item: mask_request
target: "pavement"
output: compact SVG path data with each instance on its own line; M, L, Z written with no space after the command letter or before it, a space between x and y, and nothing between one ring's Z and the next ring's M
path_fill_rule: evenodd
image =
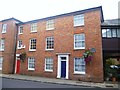
M11 74L0 74L0 77L8 78L13 79L24 80L37 81L45 83L51 83L60 84L71 85L75 85L84 86L91 87L106 88L118 88L119 87L120 89L120 82L119 85L116 81L116 83L107 83L109 82L100 83L86 82L79 81L69 80L60 79L48 78L44 77L32 76L23 75Z

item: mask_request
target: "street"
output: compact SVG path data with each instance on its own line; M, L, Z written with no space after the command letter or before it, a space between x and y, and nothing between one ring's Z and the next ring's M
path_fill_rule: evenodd
M39 88L63 88L61 89L66 88L68 88L73 89L71 88L76 89L74 88L78 89L79 87L79 90L84 90L82 89L89 90L117 90L119 89L114 89L110 88L106 89L93 87L80 86L66 85L59 84L47 83L37 82L33 81L19 80L12 79L2 78L2 88L14 88L14 89L13 89L11 90L16 90L15 89L16 88L27 88L25 89L29 88L33 88L33 90ZM1 89L4 90L10 90L10 89Z

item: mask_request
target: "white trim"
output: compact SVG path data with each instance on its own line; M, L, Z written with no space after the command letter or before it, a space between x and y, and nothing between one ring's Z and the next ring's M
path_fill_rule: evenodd
M74 74L86 74L86 70L85 70L85 72L82 71L75 71L75 58L74 58ZM86 64L85 64L85 67L86 67ZM85 69L86 69L86 68Z
M22 27L23 29L23 26L20 26L19 25L19 29L18 33L19 35L24 33L22 32L21 34L20 32L20 28Z
M46 49L46 51L51 51L55 49L53 49Z
M3 66L3 58L4 57L0 56L1 60L1 65L0 69L2 72Z
M67 60L63 60L67 62L66 63L66 75L65 79L70 79L68 78L69 76L69 55L58 55L58 67L57 74L57 78L61 78L61 62L62 60L63 61L62 59L61 61L61 56L62 57L66 57L66 59Z
M20 54L16 54L15 66L15 71L14 72L16 75L17 66L17 62L18 58L16 58L20 56Z
M34 71L35 69L35 58L33 57L29 57L27 63L28 63L28 72L29 70ZM34 68L29 68L29 63L30 59L29 58L34 58Z
M3 24L2 27L2 34L6 33L7 31L7 24ZM4 30L5 28L5 32Z
M54 48L50 49L47 49L47 38L53 38L53 42L54 41L54 37L53 36L50 36L46 37L46 39L45 46L46 44L45 49L46 51L50 51L55 49ZM54 47L54 42L53 45Z
M74 74L85 74L87 73L83 72L74 71Z
M84 47L77 47L76 49L75 44L75 36L78 35L82 35L83 34L85 39L85 35L86 34L82 33L80 34L74 34L74 50L81 49L85 49L85 45ZM79 41L84 41L85 43L85 40L81 40Z
M46 57L45 60L45 68L44 66L45 72L53 72L53 68L52 70L48 69L46 69ZM51 58L51 57L50 56L50 58ZM53 61L53 58L52 59ZM54 63L53 62L53 64L54 64Z
M48 31L54 30L54 28L46 28L47 32Z
M35 38L31 38L29 41L29 51L36 51L36 49L30 49L31 47L31 39L36 39L36 47L37 45L37 39Z

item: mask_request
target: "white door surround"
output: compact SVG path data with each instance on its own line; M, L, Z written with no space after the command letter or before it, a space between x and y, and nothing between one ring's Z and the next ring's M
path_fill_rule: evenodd
M61 78L61 63L62 61L66 61L66 75L65 79L68 79L69 75L68 76L69 70L69 55L58 55L58 63L57 74L57 78ZM63 60L60 58L65 57L65 59Z

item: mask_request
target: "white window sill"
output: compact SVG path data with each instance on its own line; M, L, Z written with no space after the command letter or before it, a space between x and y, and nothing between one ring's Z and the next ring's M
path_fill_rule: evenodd
M83 26L85 25L83 24L79 25L74 25L74 27L78 27Z
M19 35L20 35L24 33L19 33Z
M45 72L53 72L53 70L45 70Z
M17 48L19 50L23 48Z
M0 50L0 51L4 51L5 50Z
M2 34L5 34L7 32L2 32Z
M44 51L53 51L55 49L47 49Z
M46 30L50 31L48 30L54 30L54 28L47 28Z
M28 51L33 52L37 51L35 50L37 49L33 50L31 49Z
M37 33L37 31L31 31L31 33Z
M85 75L85 72L74 72L74 74L78 74Z
M85 47L81 48L74 48L74 50L78 50L85 49Z
M32 68L28 68L28 71L34 71L36 70Z

